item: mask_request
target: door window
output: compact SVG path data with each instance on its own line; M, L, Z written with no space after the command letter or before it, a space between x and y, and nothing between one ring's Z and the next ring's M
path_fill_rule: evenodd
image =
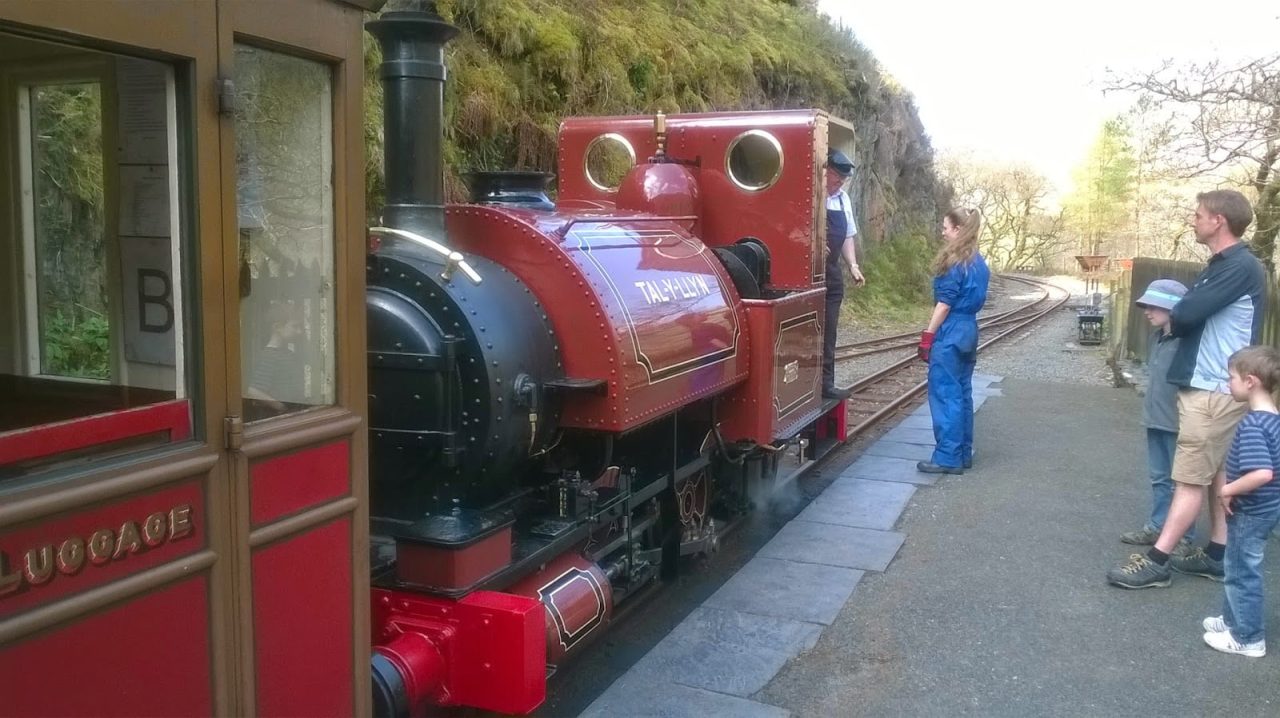
M239 43L234 52L235 117L242 379L246 418L251 421L334 402L334 272L333 251L334 229L331 71L327 65Z

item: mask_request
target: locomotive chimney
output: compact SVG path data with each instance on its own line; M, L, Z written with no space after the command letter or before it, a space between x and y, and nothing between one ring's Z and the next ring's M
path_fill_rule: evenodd
M417 231L439 240L444 238L443 126L444 122L443 103L445 79L444 46L459 30L436 15L433 2L400 3L424 9L399 9L386 12L365 26L379 42L384 58L379 72L384 92L384 168L386 183L386 200L382 215L383 224L390 227Z

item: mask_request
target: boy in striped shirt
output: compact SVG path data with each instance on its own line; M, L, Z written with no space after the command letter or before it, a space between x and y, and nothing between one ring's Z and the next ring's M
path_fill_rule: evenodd
M1267 346L1251 346L1234 353L1228 362L1230 392L1234 399L1248 404L1249 411L1238 425L1226 459L1224 471L1216 477L1217 495L1227 515L1227 540L1224 559L1225 577L1223 615L1203 619L1204 641L1215 650L1252 657L1265 656L1262 561L1268 537L1280 518L1280 481L1273 480L1280 469L1280 418L1274 398L1275 389L1280 388L1280 350Z

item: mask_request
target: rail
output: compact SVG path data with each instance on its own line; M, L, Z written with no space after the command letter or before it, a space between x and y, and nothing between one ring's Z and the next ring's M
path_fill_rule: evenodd
M918 332L909 332L839 345L835 349L835 358L836 362L893 351L899 349L913 348L918 344ZM1049 299L1049 291L1034 281L1019 277L1007 275L1000 275L1002 279L1032 285L1042 290L1041 296L1033 302L1004 312L979 317L979 328L985 329L1003 325L1015 321L1031 307L1038 306Z
M852 437L862 434L912 400L927 387L927 381L918 379L928 368L913 354L895 362L884 368L858 380L847 388L852 392L849 401L851 420L856 413L860 418L856 421L851 421L847 436ZM1036 301L1010 311L991 316L983 327L999 326L1004 328L1000 332L978 345L980 351L1020 330L1060 307L1070 299L1070 292L1051 283L1006 275L1005 279L1040 287L1045 295ZM1050 301L1053 292L1061 293L1061 298Z

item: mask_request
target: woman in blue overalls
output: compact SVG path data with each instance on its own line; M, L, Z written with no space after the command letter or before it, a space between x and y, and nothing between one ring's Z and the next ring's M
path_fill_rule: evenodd
M980 215L972 209L954 209L943 218L944 245L934 262L933 292L936 304L927 330L923 332L919 345L919 357L928 362L928 394L936 446L930 461L918 463L917 470L928 473L960 474L971 466L973 447L973 416L972 377L976 362L978 338L977 312L984 306L988 290L989 270L978 250L978 237L981 225Z

